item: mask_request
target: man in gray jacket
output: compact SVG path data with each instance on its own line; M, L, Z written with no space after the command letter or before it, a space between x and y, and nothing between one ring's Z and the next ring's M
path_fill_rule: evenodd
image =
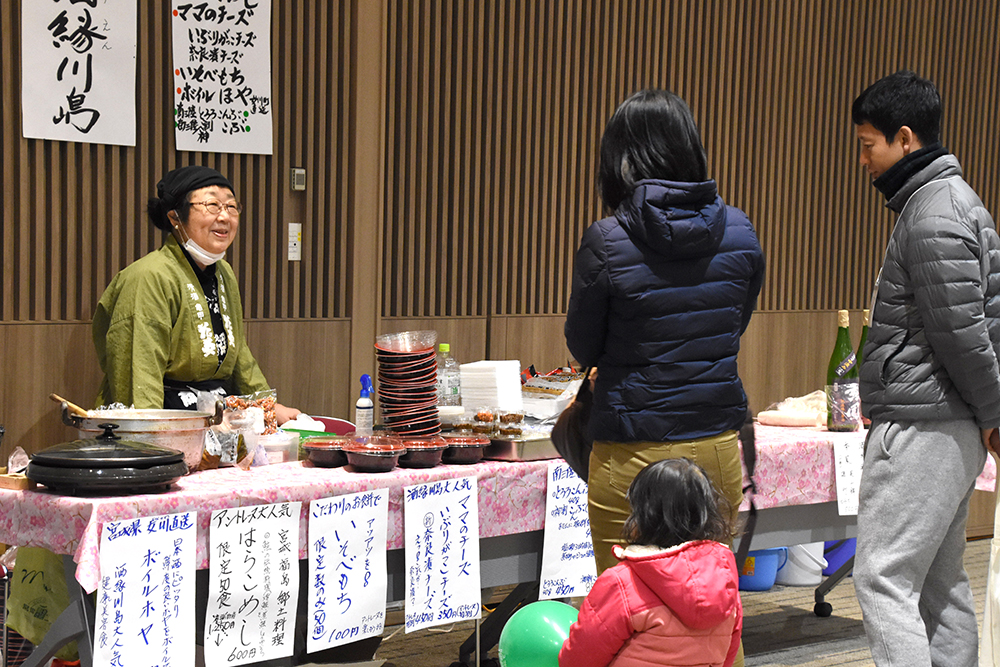
M941 103L934 83L902 70L874 83L853 102L852 117L861 146L860 161L899 217L890 238L871 307L871 326L860 371L862 411L871 421L861 482L855 584L875 665L973 667L977 664L977 620L963 557L969 500L990 448L995 450L1000 422L1000 244L991 215L963 177L960 163L939 142Z

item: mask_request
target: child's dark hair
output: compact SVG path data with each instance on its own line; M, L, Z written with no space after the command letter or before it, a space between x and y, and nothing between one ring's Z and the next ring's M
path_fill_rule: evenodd
M699 466L686 458L660 460L650 464L638 473L630 485L627 496L632 512L623 525L623 537L627 543L649 545L667 548L692 540L712 540L727 543L732 537L732 525L733 509L727 500Z

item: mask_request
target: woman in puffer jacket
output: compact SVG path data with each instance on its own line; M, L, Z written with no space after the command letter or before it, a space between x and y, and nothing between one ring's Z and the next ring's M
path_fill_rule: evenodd
M727 502L700 467L683 458L663 460L650 465L637 474L627 492L632 511L625 525L626 547L615 546L614 552L620 563L601 574L585 600L558 657L560 667L731 666L739 648L743 612L738 591L738 572L732 551L720 541L727 540L731 530Z
M702 467L735 509L742 499L742 480L737 433L747 414L747 399L736 367L741 337L748 324L764 279L764 257L752 225L743 212L724 203L707 174L706 158L694 119L683 100L667 90L644 90L625 100L610 119L602 139L598 183L603 203L614 214L589 226L577 253L565 331L568 348L581 365L598 368L588 429L594 443L589 468L589 514L598 573L614 564L611 548L616 544L629 509L625 493L632 478L647 464L661 459L687 457Z

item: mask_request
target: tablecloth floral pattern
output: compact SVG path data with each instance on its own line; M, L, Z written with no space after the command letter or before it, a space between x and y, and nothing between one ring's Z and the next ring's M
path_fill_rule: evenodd
M856 442L864 441L866 431L846 432L830 432L820 428L796 428L759 425L755 426L757 456L754 475L757 487L755 502L758 509L795 505L812 504L837 501L834 456L834 442L838 439ZM996 480L996 466L992 457L988 455L986 464L976 484L978 490L993 491ZM745 497L740 510L747 510L750 502ZM744 464L744 479L747 471Z
M389 473L369 474L352 472L349 468L319 468L303 461L242 470L231 468L195 473L180 479L168 493L111 497L77 497L56 495L45 490L25 491L0 490L0 543L45 547L59 554L72 554L78 566L76 576L84 590L93 591L98 586L100 528L103 522L197 510L199 523L197 553L199 569L208 567L208 531L212 510L289 501L301 501L299 558L307 557L308 501L383 487L389 488L389 517L387 549L403 548L403 487L443 479L475 475L478 480L480 528L481 538L541 530L543 525L548 460L523 462L486 461L471 466L453 465L422 469L397 469ZM790 505L823 503L836 500L833 442L835 438L863 439L864 433L830 433L820 429L756 426L756 506L761 509ZM976 488L992 490L995 484L996 470L991 456Z

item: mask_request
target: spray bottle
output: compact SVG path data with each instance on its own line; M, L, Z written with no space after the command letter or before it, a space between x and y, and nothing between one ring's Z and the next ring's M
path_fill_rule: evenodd
M374 413L374 404L371 396L373 392L372 380L370 374L363 374L360 379L362 387L360 394L355 407L355 425L356 435L361 436L367 436L372 435L373 431Z

